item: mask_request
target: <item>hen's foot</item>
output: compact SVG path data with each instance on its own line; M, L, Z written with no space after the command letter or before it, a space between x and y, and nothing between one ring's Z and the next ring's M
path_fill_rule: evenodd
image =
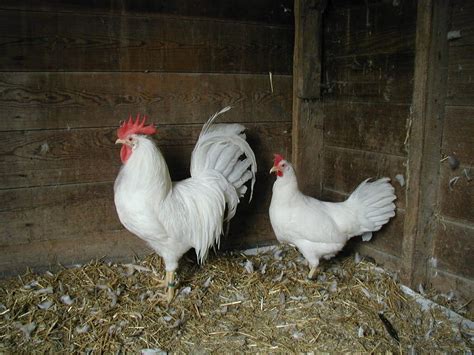
M317 271L317 267L312 267L307 277L309 281L310 280L315 280L317 277L318 272Z

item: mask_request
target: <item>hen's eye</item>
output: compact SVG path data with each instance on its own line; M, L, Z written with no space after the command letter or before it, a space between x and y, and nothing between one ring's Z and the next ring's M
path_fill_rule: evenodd
M282 164L281 167L284 168L286 167L286 164Z

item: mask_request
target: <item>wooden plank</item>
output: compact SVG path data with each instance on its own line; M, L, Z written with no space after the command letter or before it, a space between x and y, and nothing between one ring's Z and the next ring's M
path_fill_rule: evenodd
M394 218L390 220L388 224L384 226L381 230L373 234L373 238L368 243L372 247L378 250L397 257L401 257L402 250L403 236L403 232L405 217L405 213L399 210ZM360 243L364 243L359 239Z
M474 278L474 263L468 261L472 259L474 251L474 224L469 224L453 223L442 218L439 222L434 239L434 249L433 256L436 260L437 269L445 270L458 275L470 278Z
M447 106L446 111L445 124L443 134L443 143L442 152L446 155L455 155L463 165L467 165L474 166L474 106L462 106L464 107Z
M386 53L410 52L414 51L416 16L416 2L410 1L404 1L398 6L393 6L391 2L383 2L371 3L363 2L355 5L347 0L344 4L328 6L325 16L324 34L325 42L325 54L328 58L344 56L364 55Z
M325 6L325 1L297 0L295 4L295 40L293 74L293 130L292 161L297 173L299 188L303 193L319 196L321 189L321 178L322 174L320 161L323 147L323 118L320 101L321 84L321 58L322 12Z
M471 45L470 46L474 45L474 24L472 20L474 15L474 3L469 0L450 0L450 8L451 20L449 31L460 31L460 38L453 39L449 42L449 46L452 47Z
M418 2L417 17L415 71L411 124L408 139L408 153L407 170L408 174L406 196L407 196L403 248L401 281L413 288L420 283L425 283L429 277L427 267L432 247L433 223L436 210L439 167L442 133L442 124L444 116L444 100L446 93L446 85L447 73L442 69L447 67L447 2L440 0L423 0Z
M358 55L343 57L324 57L323 94L324 98L332 100L339 99L355 102L375 102L398 103L410 103L411 99L411 93L413 89L413 74L414 52L398 52L391 54Z
M325 1L309 0L295 2L296 13L295 11L297 26L295 32L295 36L294 67L297 75L294 78L294 87L295 95L301 99L317 99L320 97L321 69L321 45L322 39L321 35L322 15L325 5Z
M17 245L13 245L2 247L2 257L0 261L0 277L12 276L16 274L23 274L29 268L35 271L58 270L60 264L64 266L86 263L93 259L105 257L105 260L112 260L116 262L122 261L130 262L135 255L142 256L150 253L151 251L143 241L124 230L115 231L99 232L89 235L83 235L77 238L66 240L55 240L37 241L26 244Z
M123 16L110 13L104 15L24 11L0 11L0 40L2 44L2 54L0 58L0 67L4 71L127 71L204 72L266 73L287 74L291 73L292 40L293 32L291 27L282 27L260 24L244 23L201 19L146 15L142 16Z
M433 276L430 281L432 286L437 290L446 294L453 290L456 297L458 301L459 299L459 304L464 304L468 312L474 312L474 305L472 301L472 296L474 293L474 280L471 278L466 278L438 269L433 269Z
M441 167L441 171L439 183L439 209L442 215L452 218L467 221L474 221L474 185L473 180L469 181L465 174L464 169L468 175L472 180L474 173L474 167L462 165L457 169L453 171L448 165L447 162L442 162L444 163ZM452 180L456 178L456 182Z
M383 266L386 270L390 270L394 272L399 272L400 270L401 258L392 255L379 250L375 248L369 243L357 243L354 247L348 248L352 253L357 252L362 256L370 259L378 265Z
M384 103L373 103L369 104L361 103L350 103L338 101L325 101L323 105L324 117L324 142L328 145L363 150L394 155L402 157L406 156L404 142L406 135L406 123L410 116L410 110L409 105L396 105Z
M323 170L321 169L322 165L323 147L323 112L321 109L321 103L308 100L302 100L295 98L293 117L292 160L294 166L297 174L299 188L303 193L311 195L319 196L321 192Z
M394 187L397 198L395 202L398 208L404 208L405 204L406 194L405 190L395 178L396 175L401 174L406 179L405 159L400 157L370 152L358 151L326 146L325 149L323 163L324 174L323 183L324 188L343 193L351 193L364 179L371 178L389 177L393 180L391 182Z
M457 73L466 75L470 75L474 69L474 61L472 55L474 44L473 45L459 46L451 46L448 48L449 58L448 68L449 70L449 75L454 75Z
M451 47L449 50L448 84L446 104L451 105L457 105L472 106L474 101L474 59L472 55L474 51L474 45L458 47Z
M39 186L46 186L90 182L114 181L121 164L119 156L119 147L114 144L116 137L116 129L106 128L90 129L56 130L0 132L0 140L4 142L0 148L0 189ZM167 161L173 178L181 179L189 176L189 166L191 153L202 127L200 124L182 125L160 125L155 138ZM258 164L265 173L270 169L273 153L279 152L288 156L291 151L291 122L275 122L273 123L254 123L246 124L248 141L256 154Z
M359 8L364 6L379 7L388 7L388 8L392 7L396 9L400 7L406 6L406 3L412 2L409 0L402 0L395 2L390 2L386 0L331 0L330 4L336 9L343 11L349 8Z
M232 110L221 117L221 122L269 122L290 120L292 103L292 76L273 76L273 90L272 94L268 75L230 75L151 73L0 73L0 104L2 108L2 120L0 120L0 131L35 129L69 129L83 127L116 127L118 122L137 112L147 114L151 121L161 124L203 123L215 112L228 105L233 106Z
M121 164L119 157L119 147L114 145L115 135L115 129L82 129L78 130L59 130L0 132L0 139L4 139L6 144L0 146L0 189L4 189L35 186L48 186L86 182L101 182L114 180Z
M10 245L25 244L48 240L80 239L84 235L101 234L99 233L123 229L116 214L113 199L113 183L97 183L95 184L67 185L52 187L45 187L41 188L0 190L0 195L3 202L0 211L0 222L2 229L0 236L0 246L5 247Z
M230 250L250 248L274 244L277 243L276 238L273 233L268 215L268 211L261 213L241 213L239 212L231 222L229 237L222 237L221 242L221 250Z
M366 245L380 252L399 258L402 251L403 233L404 217L405 215L403 211L397 211L396 216L378 232L374 233L372 239L368 242L363 242L360 237L353 237L348 244L347 248L358 250Z
M165 15L200 17L214 18L243 21L253 21L266 23L291 25L293 21L293 4L291 0L276 1L272 0L261 0L257 1L249 0L218 1L208 0L198 2L190 0L158 1L136 0L124 0L120 1L110 0L83 0L79 1L71 0L51 0L38 2L33 0L21 1L3 0L1 4L0 9L32 11L85 13L89 14L112 13L128 16L137 15L154 15L158 14Z

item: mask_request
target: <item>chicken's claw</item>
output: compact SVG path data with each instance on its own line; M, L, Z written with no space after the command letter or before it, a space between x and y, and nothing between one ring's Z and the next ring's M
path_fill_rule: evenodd
M169 304L173 300L177 283L175 279L175 272L173 271L167 271L166 274L165 279L159 281L158 283L158 287L160 288L164 288L166 289L166 293L159 293L158 296L161 299L165 301Z
M317 271L317 267L312 267L307 277L309 281L310 280L315 280L317 277L318 272Z
M175 289L175 288L168 287L166 293L157 293L156 295L158 299L166 303L166 304L170 304L174 297Z
M168 286L168 281L165 279L161 279L163 280L158 280L157 283L158 283L156 287L161 288L167 288Z

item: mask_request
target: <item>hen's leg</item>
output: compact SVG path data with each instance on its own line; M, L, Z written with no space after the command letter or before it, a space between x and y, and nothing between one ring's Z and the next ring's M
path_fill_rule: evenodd
M295 243L300 252L301 252L307 261L310 267L310 271L307 277L310 280L314 280L317 275L317 268L319 264L319 259L320 255L317 252L318 244L307 241L301 240L297 242L299 243Z
M310 271L307 277L310 280L315 280L317 277L318 271L319 259L314 259L309 262L310 267Z
M307 277L310 280L314 280L316 278L317 274L317 266L312 266L314 267L311 267L310 271Z

